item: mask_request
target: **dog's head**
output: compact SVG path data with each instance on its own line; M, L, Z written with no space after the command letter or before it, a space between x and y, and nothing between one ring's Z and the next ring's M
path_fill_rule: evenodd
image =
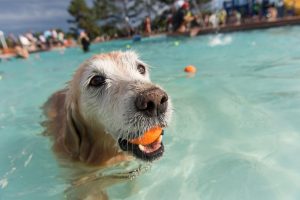
M148 67L145 63L141 61L135 53L130 52L114 52L95 56L88 60L79 68L70 84L70 93L68 99L77 99L78 109L87 126L92 126L98 129L102 129L109 134L121 150L131 154L142 160L151 161L162 156L164 149L161 136L151 144L145 145L139 145L128 142L134 139L140 137L151 128L159 126L164 128L168 125L171 115L171 104L170 99L166 92L159 86L151 82Z

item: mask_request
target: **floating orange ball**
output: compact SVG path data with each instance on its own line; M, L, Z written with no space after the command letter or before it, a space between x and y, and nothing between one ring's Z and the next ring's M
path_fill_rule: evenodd
M184 70L185 72L190 73L196 73L197 70L195 66L191 65L189 65L185 67Z
M140 137L132 140L130 140L130 143L136 144L147 145L152 143L159 138L162 132L162 128L158 126L159 127L155 127L150 129L146 132Z

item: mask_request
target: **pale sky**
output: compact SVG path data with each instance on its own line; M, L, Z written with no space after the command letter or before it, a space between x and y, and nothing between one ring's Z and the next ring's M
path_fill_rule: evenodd
M6 34L11 33L20 33L28 31L44 31L45 29L56 28L61 28L68 31L69 24L67 23L67 19L71 19L71 17L68 13L67 8L69 4L70 0L0 0L0 30L4 31Z

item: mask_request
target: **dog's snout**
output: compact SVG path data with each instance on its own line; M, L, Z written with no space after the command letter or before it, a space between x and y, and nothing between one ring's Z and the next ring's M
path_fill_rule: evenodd
M138 94L135 103L137 110L142 112L151 117L159 116L161 114L165 113L168 105L168 95L162 90L158 88L151 88L153 89L149 89Z

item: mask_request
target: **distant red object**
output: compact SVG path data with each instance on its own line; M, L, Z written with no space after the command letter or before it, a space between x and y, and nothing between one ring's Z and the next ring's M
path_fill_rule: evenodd
M190 73L196 73L197 69L196 67L192 65L189 65L185 67L184 70L185 72Z

